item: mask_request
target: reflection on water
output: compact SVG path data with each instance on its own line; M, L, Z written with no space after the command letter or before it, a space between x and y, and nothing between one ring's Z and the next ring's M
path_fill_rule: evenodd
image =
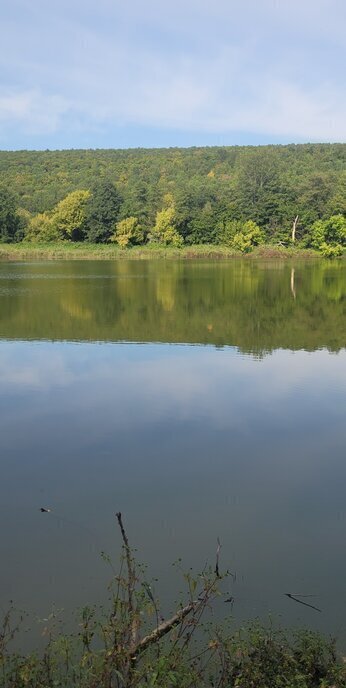
M345 270L340 264L286 265L151 263L0 264L0 406L1 470L0 495L1 538L0 603L4 609L10 600L45 617L53 604L66 609L102 598L110 574L99 556L100 550L117 553L120 543L114 520L115 511L122 510L140 556L161 579L162 592L168 601L180 589L170 565L181 555L187 567L201 568L207 558L214 559L216 538L221 538L223 563L238 574L232 592L236 601L233 611L237 618L271 613L289 623L303 623L345 635L344 604L346 599L345 498L345 403L346 399ZM313 603L324 611L320 615L285 598L285 592L317 595ZM40 506L52 507L52 514L40 514ZM192 347L173 342L208 344Z
M245 261L222 263L131 261L99 262L71 262L47 264L0 264L0 337L14 339L93 341L179 342L237 346L244 352L261 353L279 348L315 350L324 346L334 352L345 346L346 336L345 316L346 264L322 262L292 266L281 262L266 265Z

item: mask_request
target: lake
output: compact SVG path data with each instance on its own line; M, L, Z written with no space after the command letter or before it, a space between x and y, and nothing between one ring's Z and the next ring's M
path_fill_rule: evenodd
M152 575L159 577L157 589L170 609L183 584L172 563L182 556L182 567L201 570L207 561L214 563L217 538L222 542L221 565L237 575L225 590L234 596L234 619L272 616L286 624L303 624L346 638L346 417L346 262L254 262L250 260L173 262L123 261L0 263L0 399L1 467L0 500L1 531L0 604L5 611L10 600L36 617L47 616L53 607L66 610L104 599L111 572L100 556L101 549L111 555L116 565L121 544L114 513L121 509L131 541ZM322 614L289 600L284 593L314 595L306 601L322 609ZM221 598L216 605L217 614L226 610ZM52 513L40 513L40 507L50 508Z

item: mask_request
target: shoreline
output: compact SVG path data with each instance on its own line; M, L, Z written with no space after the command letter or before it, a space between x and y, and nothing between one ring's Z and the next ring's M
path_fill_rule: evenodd
M19 244L0 244L0 261L41 260L155 260L192 260L197 259L220 260L240 259L253 260L283 260L292 258L299 259L322 259L321 254L311 249L288 248L276 245L268 245L256 247L251 253L241 253L225 246L209 245L205 244L201 245L185 246L181 248L177 248L158 246L136 246L128 248L122 248L109 244L62 243L40 244Z

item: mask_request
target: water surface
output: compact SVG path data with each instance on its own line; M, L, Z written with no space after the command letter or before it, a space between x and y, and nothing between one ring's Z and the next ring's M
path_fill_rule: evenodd
M345 265L340 263L165 262L87 262L0 264L0 404L1 472L0 495L1 536L0 603L4 609L10 600L40 616L47 616L52 606L68 609L103 598L110 573L98 553L103 549L117 558L120 542L114 519L115 510L122 510L133 543L153 574L159 576L158 588L169 607L181 586L171 565L181 555L185 567L203 568L206 560L214 561L217 536L222 542L222 563L238 576L232 589L235 618L273 615L287 623L301 623L345 636L346 568L345 529L346 441ZM313 602L323 610L322 615L286 599L284 592L317 595ZM40 514L39 506L50 506L52 514Z

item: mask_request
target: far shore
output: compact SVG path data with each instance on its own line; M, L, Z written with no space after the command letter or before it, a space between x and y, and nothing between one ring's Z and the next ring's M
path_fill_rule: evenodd
M207 245L196 245L177 248L154 245L146 245L123 248L110 244L66 243L50 243L44 244L24 243L0 244L0 261L42 260L117 260L180 259L184 260L199 259L225 260L232 259L277 259L311 259L321 258L321 254L311 249L288 248L278 245L266 245L257 247L252 251L245 254L235 251L227 246Z

